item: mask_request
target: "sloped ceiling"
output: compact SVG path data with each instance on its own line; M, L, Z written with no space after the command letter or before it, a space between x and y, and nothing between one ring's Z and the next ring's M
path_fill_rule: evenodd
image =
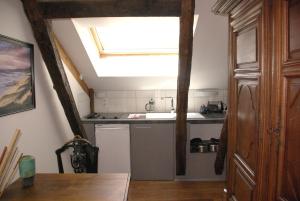
M228 22L226 17L216 16L211 12L211 7L214 1L208 0L196 0L196 14L199 14L198 25L194 37L194 48L192 65L191 84L191 89L208 88L227 88L227 58L228 30L227 25ZM97 77L96 73L82 43L71 19L65 19L63 20L57 20L53 21L53 28L55 33L65 49L81 73L84 79L90 87L96 90L134 90L157 89L176 89L177 85L177 78L167 77L144 77L128 78L124 77L112 78L101 78Z

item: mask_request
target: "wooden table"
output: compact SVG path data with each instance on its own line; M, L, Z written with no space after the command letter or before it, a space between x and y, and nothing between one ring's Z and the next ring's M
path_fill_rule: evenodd
M37 174L35 178L34 186L27 188L22 188L21 179L18 180L7 189L0 200L3 201L126 201L130 178L129 174Z

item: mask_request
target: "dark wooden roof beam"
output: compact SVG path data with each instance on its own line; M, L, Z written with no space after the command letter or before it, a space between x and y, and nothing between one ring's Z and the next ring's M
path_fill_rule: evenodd
M117 17L152 16L180 16L181 12L181 0L112 0L94 1L83 0L79 1L63 1L41 2L37 3L42 14L45 19L70 18L76 18L99 17Z
M193 28L194 18L195 4L195 0L182 0L182 5L181 9L182 11L180 19L179 60L179 66L177 86L177 103L176 134L176 171L177 175L184 175L186 170L186 154L187 132L187 120L188 98L188 94L190 82L191 67L192 61L193 39Z
M68 80L66 75L64 69L60 56L55 43L54 34L48 21L43 19L43 16L40 14L36 0L22 0L24 9L28 19L31 25L33 33L40 50L50 76L59 99L63 107L66 116L74 135L79 135L86 138L86 135L83 126L82 127L80 116L78 112Z

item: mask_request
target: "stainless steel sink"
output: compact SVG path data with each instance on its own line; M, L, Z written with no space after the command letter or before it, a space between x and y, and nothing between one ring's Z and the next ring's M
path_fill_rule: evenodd
M145 118L148 119L175 119L176 117L176 113L146 113L145 115L137 114L130 114L128 117L128 118L133 119L134 116L134 119L139 119L139 117ZM200 114L201 113L187 113L187 118L190 119L200 119L205 117Z
M176 117L176 113L146 113L146 119L172 119Z

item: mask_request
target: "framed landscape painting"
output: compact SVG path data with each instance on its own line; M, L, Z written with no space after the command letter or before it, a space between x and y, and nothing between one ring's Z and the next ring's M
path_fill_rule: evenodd
M34 59L33 45L23 42L1 35L0 36L0 116L16 113L28 110L35 108L35 101L34 78Z

